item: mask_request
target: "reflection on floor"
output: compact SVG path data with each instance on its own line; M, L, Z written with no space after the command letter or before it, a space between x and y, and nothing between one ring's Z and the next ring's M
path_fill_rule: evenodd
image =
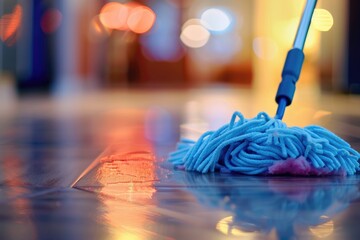
M208 174L204 175L175 170L166 162L166 155L172 150L180 135L196 138L200 132L208 128L215 128L226 122L233 111L240 110L246 115L255 114L259 107L249 108L242 104L252 96L246 92L222 89L218 91L157 92L153 93L133 92L111 93L77 99L21 99L0 118L0 239L240 239L357 239L360 233L357 223L360 219L359 196L360 176L347 177L305 178L285 177L257 177L223 173ZM315 102L308 101L296 106L299 111L289 110L287 122L292 125L320 124L342 136L360 151L360 112L354 111L360 102L360 97L324 96ZM218 99L211 109L203 108L211 99ZM269 106L264 106L264 111L270 111ZM302 119L297 118L299 113L303 115Z

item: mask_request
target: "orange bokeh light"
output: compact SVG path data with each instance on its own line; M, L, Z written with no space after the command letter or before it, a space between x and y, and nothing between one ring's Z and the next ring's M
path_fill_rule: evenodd
M7 14L1 17L0 20L0 37L3 42L7 41L16 34L20 26L22 18L23 10L21 5L17 4L11 14ZM13 43L8 43L9 46Z
M149 8L145 6L140 6L133 8L131 11L128 19L127 22L129 29L136 33L140 33L138 34L144 33L150 30L154 23L156 18L156 14Z
M101 24L105 27L109 29L116 30L124 30L122 31L130 30L136 33L141 34L149 31L154 24L156 18L156 14L148 7L139 4L134 2L123 4L116 2L109 2L102 7L100 11L99 17Z
M110 2L106 4L105 4L100 11L100 13L99 18L101 23L106 27L110 29L124 30L128 30L127 24L127 20L129 15L130 9L127 5L116 2Z

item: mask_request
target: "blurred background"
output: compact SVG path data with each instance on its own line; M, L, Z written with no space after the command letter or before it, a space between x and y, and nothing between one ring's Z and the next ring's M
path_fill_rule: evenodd
M84 91L125 88L179 88L232 86L252 89L258 93L269 92L274 96L279 83L283 64L287 51L291 48L305 0L151 0L145 1L67 0L0 0L0 88L2 99L24 93L68 94ZM358 29L360 5L357 0L320 0L315 11L305 48L306 59L298 87L306 91L318 93L324 91L348 93L360 93L360 76L357 70L356 62L359 55L360 29Z

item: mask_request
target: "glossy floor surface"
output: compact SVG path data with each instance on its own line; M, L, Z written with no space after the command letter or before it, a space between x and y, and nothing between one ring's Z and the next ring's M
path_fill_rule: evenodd
M216 128L229 121L232 112L236 110L243 112L246 117L251 117L261 110L269 112L274 110L271 100L254 96L246 90L213 89L208 90L160 91L155 92L127 91L64 97L25 97L0 104L2 114L0 120L0 239L222 239L358 239L360 215L360 179L358 175L347 177L302 178L296 177L258 177L219 173L203 175L175 170L166 161L167 154L173 150L180 136L196 137L206 129ZM334 96L324 95L306 99L290 108L284 120L290 125L320 124L344 138L360 152L360 96Z

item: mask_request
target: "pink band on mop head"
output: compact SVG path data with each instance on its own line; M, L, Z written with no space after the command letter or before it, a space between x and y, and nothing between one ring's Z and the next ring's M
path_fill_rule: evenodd
M308 176L319 176L336 175L345 176L346 172L345 171L341 169L337 171L332 171L329 169L325 168L321 168L319 169L314 167L302 156L298 157L300 158L294 159L290 158L286 160L281 160L276 162L271 166L270 166L268 170L270 175L285 175Z

